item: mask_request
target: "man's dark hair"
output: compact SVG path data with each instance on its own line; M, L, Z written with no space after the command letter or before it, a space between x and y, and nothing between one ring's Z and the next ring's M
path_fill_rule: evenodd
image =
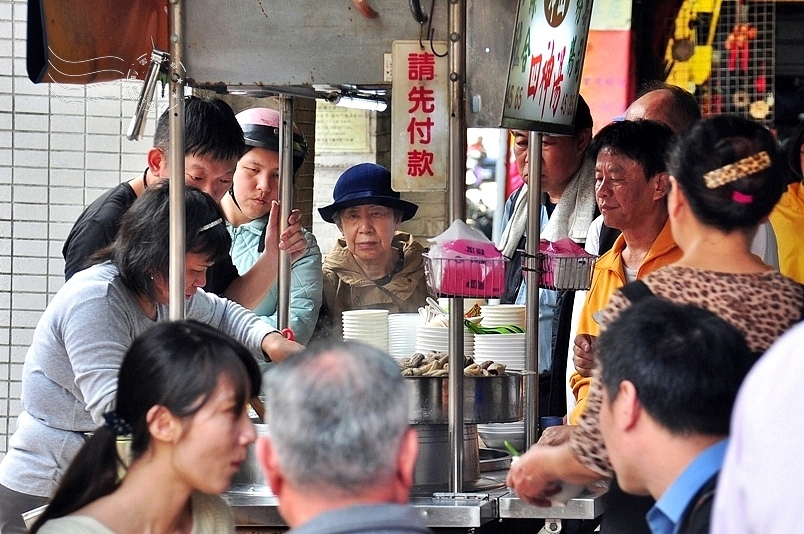
M791 181L793 182L801 180L804 170L801 166L801 148L804 143L804 123L801 123L790 137L787 144L787 153L788 165L794 176Z
M604 149L610 150L614 153L622 155L639 163L643 169L647 179L666 170L664 158L674 134L672 130L664 124L657 121L647 120L623 121L610 123L599 131L593 140L588 151L589 157L596 159L599 152Z
M150 299L155 299L154 277L159 276L167 281L169 274L169 259L170 190L168 181L163 181L148 187L124 214L115 241L92 256L91 261L112 260L118 267L122 281L131 290ZM217 202L204 192L191 186L186 186L184 198L185 224L185 251L203 256L211 264L217 263L228 257L232 240L225 226L225 216Z
M728 435L731 412L740 385L755 359L740 331L709 311L696 306L676 304L663 298L651 296L640 300L624 311L600 336L596 345L597 356L601 366L601 380L611 400L616 397L620 383L626 380L635 385L641 406L663 427L675 434Z
M681 131L687 128L699 120L702 116L698 102L693 94L678 86L657 80L651 80L641 85L637 91L636 99L655 91L664 90L670 93L674 121Z
M584 98L579 93L577 102L576 111L573 124L573 134L577 136L580 131L586 129L593 129L593 120L590 109Z
M185 113L184 138L185 146L185 155L204 156L219 162L241 157L246 149L242 130L231 107L225 102L216 98L202 98L191 96L186 98L184 103ZM162 112L157 124L153 144L169 157L169 122L171 107Z

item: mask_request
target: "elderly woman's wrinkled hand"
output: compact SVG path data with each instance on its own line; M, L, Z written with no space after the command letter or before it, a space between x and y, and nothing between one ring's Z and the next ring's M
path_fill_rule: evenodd
M588 334L580 334L574 339L573 354L573 362L577 372L583 377L591 377L595 366L595 361L593 351L593 346L595 337Z
M506 480L508 487L515 491L519 499L536 506L551 507L550 497L561 491L560 480L554 478L546 467L550 464L546 460L551 451L552 447L537 444L531 447L526 453L519 457L512 463Z

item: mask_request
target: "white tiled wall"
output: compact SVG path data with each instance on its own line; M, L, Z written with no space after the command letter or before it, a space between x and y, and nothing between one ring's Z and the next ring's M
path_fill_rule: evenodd
M120 82L89 86L61 86L50 84L33 84L27 77L25 51L27 1L21 0L0 0L0 455L6 451L8 436L14 431L15 419L20 410L20 380L23 360L34 328L47 303L63 283L62 243L73 223L85 206L105 190L140 173L145 166L145 154L150 145L157 108L149 117L148 128L142 141L132 142L125 139L125 132L133 112L140 84Z
M50 299L63 284L62 244L73 223L85 206L110 187L139 175L146 166L145 155L150 147L156 118L167 104L162 97L150 112L143 141L127 141L125 135L142 82L118 82L85 86L63 86L51 84L34 84L28 79L26 69L26 0L0 0L0 458L5 452L20 410L20 381L23 361L36 324ZM349 166L364 161L374 161L389 166L390 118L372 119L369 127L374 139L372 154L351 154L345 157L317 156L315 163L315 199L305 196L301 208L312 213L312 220L324 253L329 251L338 233L334 225L323 223L314 208L331 203L333 186L339 174ZM444 228L445 195L412 192L404 197L420 205L418 218L404 224L402 229L422 238L440 233ZM314 108L306 109L298 116L304 124L314 123Z

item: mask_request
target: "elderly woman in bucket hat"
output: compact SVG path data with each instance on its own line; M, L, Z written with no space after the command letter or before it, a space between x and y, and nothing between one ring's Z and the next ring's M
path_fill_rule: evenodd
M318 210L325 221L336 224L343 235L337 242L323 263L324 299L317 328L317 337L342 336L342 311L356 309L386 309L391 313L415 312L424 305L427 295L422 256L424 248L409 234L398 231L399 223L411 219L418 209L417 205L401 199L400 194L391 188L391 175L388 169L373 163L362 163L347 169L339 178L333 191L334 203Z

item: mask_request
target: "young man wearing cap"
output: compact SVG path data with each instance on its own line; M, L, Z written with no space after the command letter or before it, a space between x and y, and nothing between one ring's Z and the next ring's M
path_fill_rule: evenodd
M245 149L242 131L229 105L219 99L188 97L185 101L185 182L207 193L218 202L229 189L237 161ZM62 251L65 259L65 280L86 267L93 254L110 244L116 236L122 216L150 184L169 178L169 110L164 111L157 124L153 146L147 154L148 166L142 176L120 184L104 193L87 207L75 223L66 240ZM276 262L267 257L258 266L241 277L231 261L220 262L207 269L205 290L228 298L250 309L259 303L276 277ZM287 251L295 258L305 250L306 242L301 232L298 212L290 216L289 226L280 237L278 229L278 208L270 234L271 250L278 247Z
M265 235L268 228L269 212L278 199L280 182L279 145L280 116L278 111L260 106L242 111L236 117L243 131L247 151L238 161L231 187L220 202L227 219L227 227L232 238L230 253L233 261L239 272L245 273L257 262L265 247ZM320 250L312 233L302 228L307 245L305 253L291 265L289 326L294 333L296 341L305 344L309 342L317 321L322 299L322 260ZM263 300L254 308L254 312L271 325L277 327L278 285L274 283ZM307 153L307 144L301 132L294 123L293 144L293 168L294 176L303 163Z
M334 203L318 210L325 221L336 224L343 235L335 244L323 263L324 300L317 328L317 336L342 336L342 312L361 308L386 309L391 313L412 313L425 304L427 295L422 255L424 249L411 235L398 231L399 223L412 218L418 209L417 205L400 199L400 194L391 188L391 175L388 169L373 163L362 163L347 169L339 178L333 190Z

